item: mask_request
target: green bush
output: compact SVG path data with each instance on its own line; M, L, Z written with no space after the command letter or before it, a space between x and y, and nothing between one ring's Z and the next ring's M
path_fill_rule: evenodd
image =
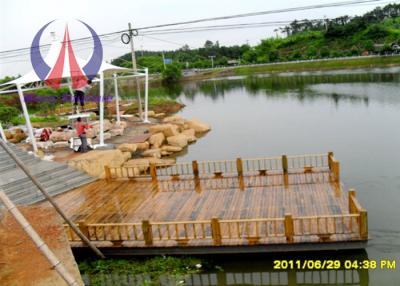
M168 84L178 83L182 76L182 71L179 65L175 63L173 63L168 65L167 65L165 69L162 73L162 79L163 83Z
M10 123L15 116L16 118L19 114L20 113L18 109L14 107L10 106L0 105L0 121L3 123Z

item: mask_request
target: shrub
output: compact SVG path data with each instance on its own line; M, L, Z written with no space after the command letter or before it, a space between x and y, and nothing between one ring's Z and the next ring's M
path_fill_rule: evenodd
M178 83L182 76L182 72L180 67L178 64L174 63L166 66L165 70L162 73L162 79L163 83L168 84Z
M18 116L20 112L19 111L17 108L10 106L0 105L0 121L4 123L10 123L13 118Z

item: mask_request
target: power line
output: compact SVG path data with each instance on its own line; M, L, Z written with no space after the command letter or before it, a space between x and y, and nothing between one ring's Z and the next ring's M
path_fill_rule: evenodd
M280 9L264 11L239 14L217 17L205 18L194 20L179 22L164 24L150 26L138 28L135 30L146 30L156 28L191 24L210 21L224 20L236 18L250 17L264 15L276 14L288 12L300 11L333 7L356 5L368 3L372 3L381 2L385 0L354 0L350 1L334 2L330 3L313 5L297 7ZM127 29L109 33L99 34L98 36L102 38L105 37L117 34L120 34L128 31ZM29 48L24 48L2 51L0 53L1 54L20 51L28 50L32 47L27 47ZM91 37L85 37L72 40L71 39L71 43L75 42L91 40ZM38 46L43 47L50 46L49 44Z

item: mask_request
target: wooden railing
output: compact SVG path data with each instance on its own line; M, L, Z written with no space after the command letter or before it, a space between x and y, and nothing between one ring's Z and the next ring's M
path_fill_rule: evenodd
M332 179L339 182L339 163L334 159L332 151L327 154L317 154L293 156L289 156L283 155L279 157L244 159L212 161L197 161L177 163L172 165L164 164L144 164L131 166L115 167L105 166L106 179L130 178L151 177L155 182L159 178L167 178L178 179L182 176L203 177L208 177L213 176L217 177L228 176L236 176L241 177L244 175L263 175L280 173L287 174L291 171L294 172L311 172L319 170L330 170L332 173Z
M80 230L92 241L109 241L118 244L124 241L135 241L150 246L163 241L175 241L180 245L185 245L192 241L207 240L210 245L220 246L227 242L234 240L247 240L248 244L270 243L269 239L281 239L280 242L292 243L297 242L304 242L304 238L312 236L321 241L329 241L332 235L349 235L354 239L368 240L368 231L366 227L366 211L364 218L362 209L359 213L354 213L339 215L306 216L294 217L289 213L280 218L234 219L223 219L213 218L209 220L165 222L151 222L145 219L140 223L103 223L87 224L81 220L78 224ZM81 241L72 231L69 226L65 225L67 236L70 241Z
M246 188L270 187L273 186L281 186L285 184L283 176L279 175L271 176L244 176L242 180L238 177L231 177L201 178L196 180L195 178L188 178L180 180L159 180L157 186L157 190L162 192L165 191L195 191L200 192L204 190L216 190L237 189L241 189L241 183ZM311 173L305 173L301 182L296 182L296 185L309 184L315 184L330 183L331 179L328 173L321 173L317 176Z

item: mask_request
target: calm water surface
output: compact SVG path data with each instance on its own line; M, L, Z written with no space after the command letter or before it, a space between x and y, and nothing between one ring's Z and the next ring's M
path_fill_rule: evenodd
M393 68L384 70L320 73L284 74L279 76L239 77L228 79L220 79L191 83L184 87L179 98L186 106L181 113L186 118L196 117L211 124L213 130L189 148L189 152L178 160L183 161L197 159L206 160L269 156L284 154L298 154L334 151L336 157L341 163L342 179L346 187L356 187L359 200L367 208L369 217L369 231L372 239L368 245L364 258L379 260L386 259L397 259L397 270L370 270L367 278L353 285L400 285L400 108L400 69ZM253 260L244 258L224 263L228 273L230 268L250 272L254 269L271 271L271 258ZM330 259L326 255L322 254L319 259ZM304 259L308 256L303 254L297 257Z
M346 187L356 188L359 201L368 209L370 241L365 251L350 251L331 253L310 253L248 256L222 256L209 258L222 267L223 272L214 271L190 277L186 281L188 285L385 285L400 285L400 88L400 68L385 69L293 74L289 73L276 76L240 77L210 80L186 84L173 93L187 106L180 113L187 118L196 117L211 124L213 130L190 147L187 153L180 157L178 161L230 159L238 157L264 157L286 154L324 153L333 150L336 158L341 162L342 180ZM380 269L365 271L276 271L272 269L274 259L342 259L374 260L397 259L397 270ZM105 285L131 285L140 284L140 277L113 277L111 273L105 279ZM161 285L175 285L178 281L171 281L165 278Z

